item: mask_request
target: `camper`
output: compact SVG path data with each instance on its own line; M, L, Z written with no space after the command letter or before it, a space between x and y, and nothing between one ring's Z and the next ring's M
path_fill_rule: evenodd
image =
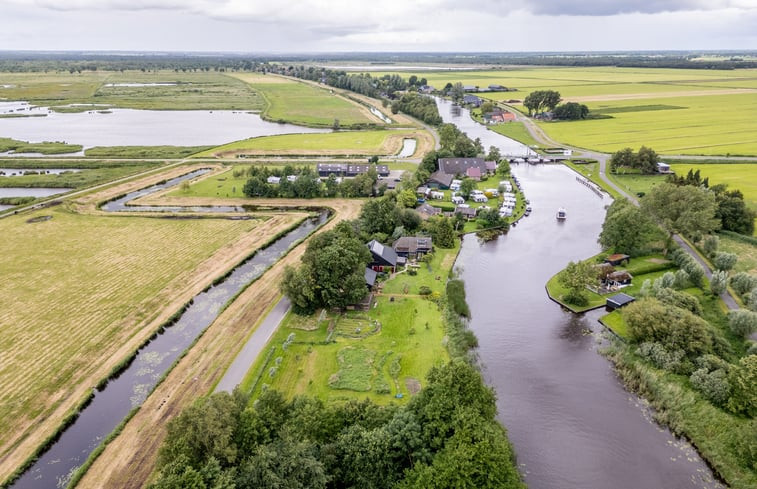
M481 194L477 194L472 196L474 202L481 203L488 202L488 198L485 195Z
M457 205L459 205L464 204L465 200L462 196L456 196L452 197L452 202Z
M444 199L445 194L444 193L444 192L435 191L431 191L430 193L430 197L433 199L440 200Z

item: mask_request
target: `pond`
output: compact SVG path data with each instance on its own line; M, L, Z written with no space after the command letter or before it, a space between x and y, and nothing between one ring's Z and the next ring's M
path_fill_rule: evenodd
M180 146L217 145L253 137L297 133L324 133L332 130L311 128L289 124L282 124L265 121L257 114L243 111L199 111L109 109L103 113L94 107L91 111L72 113L55 113L44 107L32 107L23 102L0 102L0 114L43 115L45 117L12 117L0 118L0 136L29 142L58 141L83 145L85 149L94 146L146 146L169 145Z
M415 139L407 138L403 140L403 145L401 151L397 155L398 158L407 158L411 156L415 153L417 145L417 141Z

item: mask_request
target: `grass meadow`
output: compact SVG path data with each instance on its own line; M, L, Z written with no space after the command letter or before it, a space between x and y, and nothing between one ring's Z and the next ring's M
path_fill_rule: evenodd
M356 155L364 156L377 155L391 155L396 154L401 150L404 138L415 138L418 133L414 131L376 130L372 131L343 131L327 133L293 134L259 137L235 142L220 146L194 155L196 157L233 156L238 154L265 155Z
M381 295L377 296L376 306L369 311L348 311L341 313L319 311L310 316L288 315L248 374L241 386L256 395L265 386L279 390L289 397L301 394L313 395L325 400L371 399L382 404L407 399L420 388L429 369L446 361L448 356L445 346L445 331L437 303L418 295L420 285L431 287L434 298L443 294L446 280L458 251L457 247L449 250L437 249L430 263L421 263L416 276L403 272L384 282Z
M757 70L691 70L601 67L571 68L525 68L503 70L479 71L440 71L401 73L404 77L413 74L427 78L429 84L439 89L450 83L460 82L484 88L491 84L500 84L518 91L485 93L480 96L498 101L522 100L532 91L549 89L559 91L564 99L586 103L592 111L612 118L570 122L540 123L549 136L564 143L590 149L610 152L629 146L637 148L643 144L652 147L660 153L702 155L756 155L757 148Z
M279 120L311 126L332 127L335 120L339 121L340 126L347 126L372 123L377 124L382 124L381 120L374 116L363 106L336 95L331 91L300 82L272 75L265 75L254 73L232 75L251 86L257 91L262 94L267 105L263 112L264 117L275 122Z
M13 86L0 89L0 96L9 100L24 100L40 106L60 107L72 104L99 104L122 108L168 110L263 110L265 100L247 84L235 78L219 73L178 73L171 71L145 72L137 71L119 72L47 73L0 73L1 84ZM157 86L108 86L112 84L146 84L150 83L172 84ZM90 106L73 110L91 110Z
M3 272L3 285L0 292L0 326L0 387L4 393L0 407L0 457L4 456L16 441L63 403L79 402L70 398L84 379L108 375L98 369L136 335L172 302L192 278L195 269L219 250L257 227L259 220L239 221L218 219L184 220L73 214L63 206L0 220L0 233L3 237L0 255L0 268ZM53 219L29 224L26 219L49 214Z

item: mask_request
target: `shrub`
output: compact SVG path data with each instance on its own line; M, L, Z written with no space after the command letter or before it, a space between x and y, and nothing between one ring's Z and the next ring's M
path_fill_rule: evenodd
M739 272L730 278L730 285L738 294L742 296L752 291L757 285L757 278L747 273L743 272Z
M700 368L693 373L690 377L690 381L693 387L704 395L709 401L718 406L723 406L728 402L731 391L731 387L728 381L726 372L720 369L710 372L705 368Z
M457 279L448 281L446 289L448 301L453 311L459 315L470 318L470 310L465 300L465 296L464 281Z
M689 279L694 286L701 288L703 282L704 274L704 270L701 265L690 258L690 260L682 267L688 275Z
M671 288L674 286L675 282L675 274L672 272L666 272L661 278L661 286L664 288Z
M686 310L663 303L657 299L645 298L628 305L623 312L623 317L628 326L629 337L632 341L641 343L649 341L661 343L666 350L670 351L681 350L685 351L688 355L697 356L710 351L712 347L712 337L709 324L701 318Z
M738 336L745 337L751 334L752 332L757 331L757 313L747 310L742 310L729 311L728 318L728 325L732 332Z
M746 299L747 306L749 310L756 312L757 312L757 288L754 288L749 294Z
M719 252L715 254L713 260L713 264L717 270L728 271L732 269L735 265L738 259L738 255L731 253Z
M688 273L684 269L679 269L675 274L674 288L679 289L684 289L688 287L690 282Z
M692 295L669 288L665 288L658 291L655 297L663 303L686 310L700 316L702 315L702 310L701 305L698 299Z
M731 369L729 380L732 390L732 394L728 404L729 409L737 413L741 413L751 417L757 416L757 355L749 355L740 359L738 365Z
M720 295L726 290L727 282L727 271L714 271L710 280L710 288L711 292L715 295Z
M419 290L419 294L425 296L427 296L431 294L432 293L432 289L428 286L422 285L424 286L420 286Z
M642 284L642 285L638 293L639 297L649 297L652 293L652 283L650 279L646 279Z
M675 373L682 373L685 369L684 363L685 353L681 349L674 352L669 352L660 342L645 342L640 344L636 352L639 356L649 362L657 368L669 371Z
M714 235L709 235L704 238L702 245L702 249L705 254L709 257L713 257L717 251L718 247L719 241L718 237Z

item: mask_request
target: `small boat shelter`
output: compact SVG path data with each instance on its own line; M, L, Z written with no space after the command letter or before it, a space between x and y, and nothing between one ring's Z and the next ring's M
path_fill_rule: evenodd
M629 295L623 293L619 293L610 297L606 299L606 309L611 310L615 310L627 305L635 301L635 298Z

